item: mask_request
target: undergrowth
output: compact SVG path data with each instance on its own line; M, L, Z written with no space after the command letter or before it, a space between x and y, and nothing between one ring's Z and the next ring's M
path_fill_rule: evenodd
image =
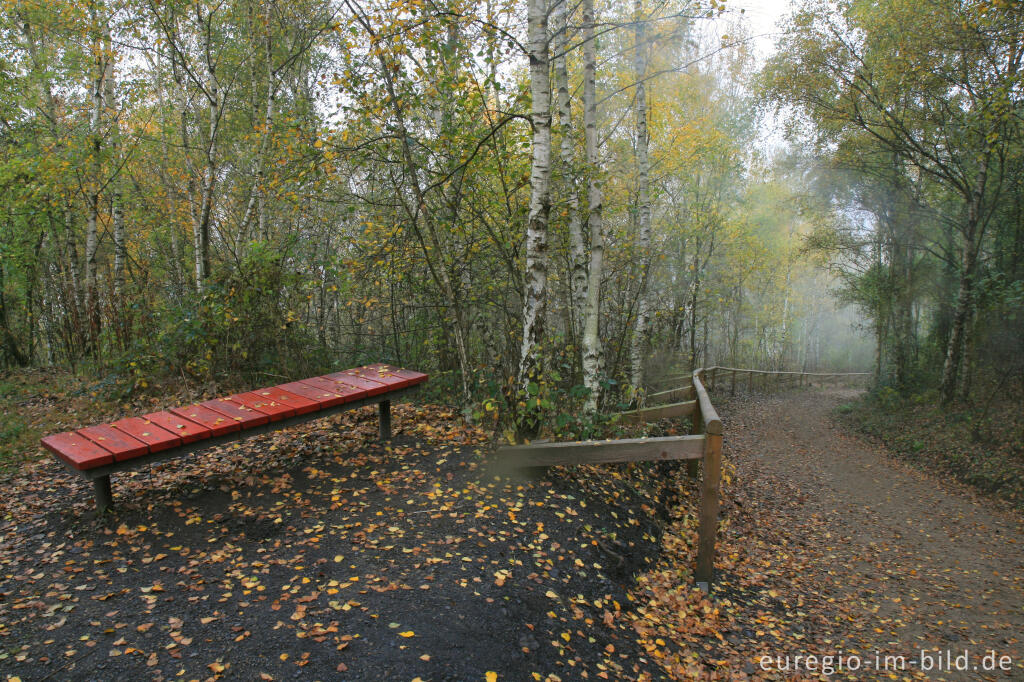
M937 396L927 393L904 398L891 389L885 388L865 394L860 400L838 406L837 413L857 429L879 439L901 458L938 473L947 474L983 492L1007 501L1019 510L1024 510L1024 413L1019 400L987 401L972 405L959 404L946 408L939 406Z

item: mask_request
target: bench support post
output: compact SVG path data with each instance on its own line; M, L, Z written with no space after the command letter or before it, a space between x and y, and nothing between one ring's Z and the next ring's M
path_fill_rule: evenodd
M102 513L113 506L110 474L93 479L95 494L95 498L97 513Z
M379 430L380 440L387 441L392 438L390 400L382 400L379 404Z

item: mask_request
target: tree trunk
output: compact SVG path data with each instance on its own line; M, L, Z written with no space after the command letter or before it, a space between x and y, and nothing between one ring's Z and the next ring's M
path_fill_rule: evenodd
M596 412L601 398L601 370L603 350L600 336L601 284L603 273L603 202L597 121L595 19L593 0L583 0L584 44L584 79L583 96L585 139L588 185L588 220L591 237L591 247L585 313L582 360L584 375L584 385L589 391L584 407L585 412L589 414Z
M697 331L697 314L701 283L698 254L699 252L699 243L695 251L693 266L694 277L691 287L691 294L689 308L689 318L688 330L689 334L690 368L691 371L697 369L698 364Z
M579 341L587 293L587 273L586 250L579 204L579 189L577 184L571 104L566 56L568 47L567 26L567 0L558 0L552 14L553 26L553 56L559 126L561 135L560 148L560 157L562 172L568 190L569 275L569 314L571 338Z
M267 32L264 47L264 57L266 61L266 97L261 130L261 138L254 165L254 177L249 200L239 227L240 234L247 234L253 214L257 215L257 235L260 240L267 241L269 237L265 207L265 159L269 145L275 112L276 95L277 93L276 76L273 66L273 41L271 31L271 11L272 3L266 2L264 22Z
M634 76L637 84L635 97L636 127L637 201L637 224L640 273L639 278L638 309L631 346L631 386L634 399L638 399L643 390L645 357L650 328L650 315L648 289L651 266L651 210L649 196L649 165L646 94L644 81L647 66L643 9L643 0L635 0L635 51Z
M89 348L95 353L99 332L99 312L97 274L98 224L100 205L99 191L102 180L102 136L104 83L107 73L107 55L101 38L97 31L106 20L93 9L91 16L94 31L93 46L95 53L94 71L90 93L92 103L90 119L90 138L91 176L87 182L86 197L87 209L85 255L85 311L88 327Z
M205 147L205 164L201 184L201 200L197 219L194 225L195 267L196 287L198 292L202 293L210 268L209 252L213 197L216 183L217 161L217 142L221 112L221 97L214 59L212 40L213 12L206 15L204 34L205 38L204 47L206 78L205 93L208 104L208 134ZM200 11L197 7L198 23L202 27L204 22Z
M120 176L122 167L120 126L115 92L116 84L112 52L112 42L109 28L105 27L104 43L107 54L104 88L104 104L110 125L110 144L112 158L115 166L112 170L114 177L110 180L111 192L111 205L114 253L113 284L116 302L120 302L124 291L126 260L126 240Z
M160 176L169 201L179 194L176 185L171 181L167 165L170 158L170 147L167 134L168 128L166 117L168 107L165 97L165 80L163 72L163 57L158 53L153 61L154 72L153 87L156 93L161 118L160 135L160 142L162 154L160 161ZM169 224L169 231L171 243L171 267L173 288L176 294L180 296L186 287L183 266L184 257L178 227L174 220ZM188 153L187 145L183 145L186 158Z
M551 142L550 83L546 0L528 0L528 43L530 73L532 137L531 188L526 240L525 288L523 298L522 335L517 384L519 395L517 401L529 401L528 385L539 379L541 345L543 334L548 270L547 243L550 206L550 174ZM539 409L527 409L521 414L517 425L520 436L530 438L539 430Z
M954 312L944 365L941 392L942 405L947 405L955 399L958 385L959 375L963 359L968 323L973 314L973 291L976 266L981 218L980 211L987 176L988 160L987 155L983 160L969 201L961 251L961 266L956 308Z

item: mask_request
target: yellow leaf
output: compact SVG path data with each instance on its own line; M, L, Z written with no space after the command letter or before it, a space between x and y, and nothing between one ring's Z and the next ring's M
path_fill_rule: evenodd
M498 676L496 672L490 671L486 671L485 676L486 682L496 682Z
M411 631L407 631L399 633L399 636L406 638L408 638L413 637L415 633L414 632L410 630Z

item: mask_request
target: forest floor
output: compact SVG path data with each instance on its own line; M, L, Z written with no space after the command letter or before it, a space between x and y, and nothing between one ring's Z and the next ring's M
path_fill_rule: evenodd
M914 396L901 397L892 389L881 389L869 397L844 404L840 408L842 421L884 444L888 450L918 468L924 468L943 478L955 478L991 496L1006 500L1024 514L1024 401L1007 395L1003 385L994 383L978 393L986 396L971 404L942 405L934 391Z
M743 544L763 543L766 553L738 558L743 562L775 566L790 553L788 597L782 597L785 612L823 613L822 603L836 604L836 611L811 644L770 653L771 657L804 654L831 655L838 674L840 653L862 665L859 672L844 668L855 679L923 677L930 679L1024 679L1024 521L1007 504L981 497L967 486L907 466L883 448L845 429L833 417L838 406L858 396L856 391L833 389L826 393L816 390L733 401L728 407L725 452L737 469L738 486L730 500L743 511L733 523L751 529Z
M0 676L32 679L332 679L375 680L782 679L822 677L826 655L836 676L852 679L958 677L934 668L968 653L968 678L1020 679L1024 674L1024 525L1018 517L958 485L905 467L880 448L838 427L831 414L852 392L812 390L722 400L727 464L715 592L711 600L692 586L697 489L679 468L666 465L553 469L540 481L496 479L487 467L490 442L485 432L463 426L453 410L429 406L396 406L395 440L386 446L372 442L377 422L369 408L114 479L116 512L94 519L89 486L45 457L8 478L0 505ZM990 658L1003 671L981 671Z

